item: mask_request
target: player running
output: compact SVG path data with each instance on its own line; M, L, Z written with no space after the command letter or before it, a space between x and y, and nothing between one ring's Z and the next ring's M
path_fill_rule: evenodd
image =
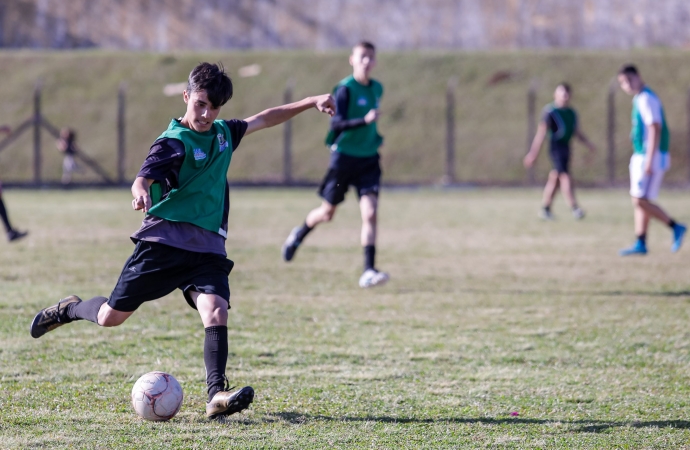
M76 320L87 320L104 327L119 326L145 302L160 298L179 288L188 304L199 312L205 329L204 352L208 398L206 413L209 419L245 410L253 400L254 392L250 386L229 393L225 372L228 354L227 323L230 295L228 277L234 263L226 257L225 243L228 227L229 193L226 175L232 158L242 138L257 131L282 123L313 107L332 116L336 109L330 94L306 98L300 101L266 110L244 120L216 120L223 105L233 96L232 82L220 65L201 63L190 72L187 88L182 95L187 108L183 118L172 120L169 126L153 144L132 186L132 208L146 213L141 228L130 237L136 245L133 254L125 264L119 279L109 298L97 297L84 301L73 294L36 314L30 328L32 337L38 338L58 327Z
M353 47L349 60L354 71L352 75L342 80L334 89L336 105L336 113L331 120L330 130L325 142L331 149L329 168L318 192L323 200L321 206L309 212L303 224L293 229L282 247L282 255L285 261L291 261L304 239L318 224L332 220L338 205L343 202L346 194L351 184L357 191L362 220L361 241L364 251L364 269L359 281L360 287L366 288L387 283L389 275L375 268L378 198L381 174L378 150L384 140L377 132L377 122L379 115L379 102L383 93L383 86L369 76L376 63L376 54L374 45L368 42L361 42Z
M669 144L669 133L662 104L658 97L644 82L634 65L625 65L620 69L617 79L623 91L633 96L631 140L633 151L629 166L630 178L630 190L634 211L634 227L637 238L633 245L619 252L621 256L636 255L643 255L647 254L646 237L650 218L655 218L670 227L673 235L671 251L676 252L680 249L687 227L675 222L666 212L653 202L657 198L662 182L664 174L670 167Z
M523 163L526 168L532 167L538 156L548 130L550 152L553 168L549 173L543 194L543 205L539 216L546 220L553 220L551 208L559 183L563 194L571 208L573 216L578 220L583 218L586 213L578 206L574 192L573 180L569 173L570 151L570 141L574 135L587 146L591 153L596 149L580 129L576 111L570 107L571 91L570 85L566 83L560 83L554 93L554 102L546 106L543 110L541 120L529 152L524 158Z

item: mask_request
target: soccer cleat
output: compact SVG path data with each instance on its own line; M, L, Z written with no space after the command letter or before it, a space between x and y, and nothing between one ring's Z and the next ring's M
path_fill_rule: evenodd
M389 275L383 272L380 272L374 269L366 269L359 279L359 286L362 288L367 288L371 287L385 284L389 279Z
M542 220L550 221L555 219L550 210L545 208L542 208L539 213L539 218L544 219Z
M234 392L229 392L229 389L217 392L214 396L211 401L206 404L206 414L209 419L214 419L223 416L234 414L248 408L253 401L254 397L254 389L248 385Z
M680 248L682 244L687 228L685 225L679 224L675 224L673 228L673 241L671 249L673 253L677 252Z
M29 233L25 231L12 230L7 233L8 242L12 242L18 240L24 237Z
M51 331L63 325L72 321L66 315L66 309L69 304L76 303L80 303L82 300L75 295L71 295L59 301L56 305L43 309L36 315L31 324L30 329L31 336L34 338L38 338Z
M647 255L647 250L646 245L643 241L637 240L634 245L628 248L620 250L619 253L620 256L641 255Z
M572 214L573 216L576 220L580 220L584 218L585 217L585 213L581 208L577 207L572 210Z
M297 234L301 227L297 226L291 232L283 245L282 249L282 253L283 259L287 262L291 261L293 258L297 249L302 242L297 240Z

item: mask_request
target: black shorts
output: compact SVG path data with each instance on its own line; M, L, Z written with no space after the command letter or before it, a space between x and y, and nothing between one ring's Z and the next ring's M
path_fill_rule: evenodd
M550 156L552 161L553 167L559 174L563 173L568 174L569 172L570 148L566 146L560 146L552 145L550 149Z
M219 254L193 252L154 242L137 241L133 254L125 264L119 279L107 304L115 310L126 312L134 311L145 302L158 299L172 292L176 289L181 289L188 304L196 310L194 303L190 296L189 291L218 295L229 302L230 294L228 276L234 265L232 261Z
M370 194L378 195L382 171L379 162L379 155L363 158L346 155L333 151L328 171L317 193L326 201L332 205L336 205L344 201L345 196L350 186L355 186L359 197Z

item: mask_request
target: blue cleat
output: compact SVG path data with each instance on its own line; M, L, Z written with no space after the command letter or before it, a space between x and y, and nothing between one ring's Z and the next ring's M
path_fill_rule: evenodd
M646 245L642 240L637 240L634 245L628 248L620 250L619 253L620 256L641 255L647 255L647 250Z
M681 224L675 224L673 228L673 241L671 249L673 253L677 252L680 248L682 244L685 234L687 230L687 227Z

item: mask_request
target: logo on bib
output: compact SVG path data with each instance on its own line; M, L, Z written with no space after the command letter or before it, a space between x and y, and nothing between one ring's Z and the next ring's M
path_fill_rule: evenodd
M205 159L207 156L205 152L201 149L199 148L197 148L193 150L194 155L194 159L198 161L199 160Z
M217 136L219 144L219 152L223 152L224 150L228 148L228 143L224 137L223 134L219 133Z
M360 97L357 102L358 105L361 106L366 106L367 104L367 99L364 97Z

